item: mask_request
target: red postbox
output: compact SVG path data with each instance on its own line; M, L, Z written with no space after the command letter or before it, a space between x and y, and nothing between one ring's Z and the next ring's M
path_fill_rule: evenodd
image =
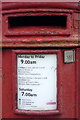
M2 5L2 24L3 28L2 35L2 67L3 67L2 71L3 75L2 80L2 85L3 90L2 95L3 100L2 109L3 118L38 118L36 119L45 118L80 118L80 104L79 100L80 96L79 92L80 86L80 77L79 73L80 61L79 35L78 37L79 29L79 3L59 3L53 2L49 3L31 3L23 2L15 3L17 2L7 3L4 2Z

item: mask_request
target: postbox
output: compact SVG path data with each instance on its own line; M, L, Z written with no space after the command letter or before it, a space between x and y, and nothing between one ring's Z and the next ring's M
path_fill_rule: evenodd
M3 2L2 7L2 64L2 102L3 100L2 109L2 114L3 118L34 118L38 120L42 118L48 119L53 118L80 118L80 73L79 75L80 67L80 62L79 27L80 23L79 14L80 14L79 7L79 3L57 2L34 2L30 3L26 2Z

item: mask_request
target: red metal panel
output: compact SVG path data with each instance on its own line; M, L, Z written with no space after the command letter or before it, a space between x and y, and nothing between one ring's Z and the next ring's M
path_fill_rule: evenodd
M0 120L2 117L2 49L0 49Z
M78 48L80 44L79 45L78 34L78 28L77 19L78 21L79 8L78 3L64 3L58 2L52 3L46 2L40 3L26 3L25 1L25 4L21 2L19 3L14 3L8 2L4 3L3 4L3 35L3 43L2 66L3 67L2 71L3 75L2 80L3 88L2 96L3 102L2 106L3 110L3 118L35 118L38 120L41 118L79 118L80 116L80 76L79 72L80 64L80 49ZM15 51L22 52L24 51L28 53L32 52L32 51L37 53L46 51L47 53L58 51L59 51L58 58L59 56L58 69L58 76L59 80L58 85L58 95L59 93L58 100L59 109L60 113L56 115L57 111L56 110L53 114L51 110L51 113L45 112L43 115L42 113L33 115L31 112L30 115L23 114L25 115L20 114L20 110L18 112L19 114L15 113L14 110L14 106L15 106L13 97L15 93L15 89L16 83L15 84L16 76L16 71L15 73L16 67L16 62L15 55L13 55ZM69 14L69 21L66 22L69 23L68 31L70 29L69 34L65 35L61 30L60 36L58 35L46 35L42 36L42 34L36 35L37 34L32 34L33 36L22 34L24 35L20 35L20 29L18 29L18 33L17 35L13 34L13 31L7 31L8 25L7 17L15 14L16 16L19 15L25 15L26 12L28 12L27 15L42 15L40 14L48 15L52 15L54 11L57 14L65 14L65 15ZM65 50L75 50L75 61L71 63L64 63L64 54L63 54ZM51 29L46 29L50 32ZM41 30L39 26L38 31ZM34 31L31 27L31 29L34 33L35 28ZM33 50L28 50L31 48ZM13 83L14 85L14 90L13 87ZM7 32L4 31L6 30ZM14 32L15 34L15 29Z
M47 12L43 12L43 11L38 13L37 10L36 10L35 14L33 11L33 13L31 12L30 14L29 10L27 13L22 13L22 14L20 13L16 14L12 15L14 14L8 15L3 17L4 20L2 21L6 22L2 24L4 25L5 23L5 27L3 31L4 34L3 35L8 37L9 36L18 36L16 37L21 36L29 36L34 35L32 36L36 35L35 36L45 35L49 35L50 37L50 35L57 36L55 35L62 36L69 36L71 34L71 30L72 22L70 13L59 13ZM17 16L21 16L19 17L24 16L55 16L53 15L58 16L65 16L67 17L66 22L66 27L63 28L61 25L60 29L57 25L56 29L54 26L44 26L46 27L42 26L36 26L38 27L34 26L29 26L25 27L27 26L22 26L21 28L21 26L13 28L9 28L9 23L8 19L9 17L13 17L15 18ZM61 22L60 20L59 22Z
M46 4L46 9L42 3L35 3L27 4L29 3L24 4L23 2L24 6L28 6L30 5L31 7L27 8L27 9L24 7L21 9L21 5L23 4L19 3L8 3L10 4L5 3L3 4L8 6L4 9L6 9L10 7L9 4L11 5L12 4L11 8L12 6L12 9L6 10L8 11L3 10L3 42L2 46L5 47L36 47L42 47L46 46L51 47L53 46L58 47L78 46L78 30L77 28L76 30L74 26L78 27L78 24L76 24L76 19L74 19L79 13L79 11L74 9L70 9L70 6L77 6L77 10L78 8L78 3L74 3L70 4L69 3L65 3L65 5L68 5L69 9L66 9L66 6L65 9L61 9L63 5L61 4L63 3L56 3L52 4L53 6L55 8L53 8L50 6L48 9L47 3L43 3ZM39 26L38 28L34 27L28 27L29 32L28 30L27 32L25 27L23 33L22 30L17 28L13 30L13 29L8 30L8 21L7 17L10 16L28 15L53 15L55 13L57 15L68 15L67 26L68 26L67 29L58 29L58 28L52 31L52 28L50 27L44 28L42 27L40 28ZM42 5L44 7L40 8L32 8L38 5ZM45 30L41 31L42 28ZM20 9L18 9L17 10L18 6ZM40 36L40 35L44 35L45 36ZM15 9L15 5L16 7L16 9L15 10L14 7ZM59 8L55 7L58 6ZM51 3L49 3L50 5L51 5ZM16 5L15 4L17 4L17 7ZM32 6L31 5L34 5Z
M59 1L61 2L57 1L59 2L50 2L50 0L48 0L48 2L45 1L41 2L40 1L38 2L34 1L36 2L19 2L21 1L17 2L3 2L3 9L5 10L10 9L23 8L27 8L25 7L30 8L30 7L37 8L54 8L52 7L57 8L64 8L71 9L75 9L79 8L78 4L79 3L75 1L73 2L68 2L70 1L66 2L68 1L63 2Z
M76 118L80 118L80 72L79 74L80 70L79 71L80 67L80 48L77 48L77 54L76 55L77 59L76 62L77 60L76 65Z
M67 64L64 64L63 57L63 50L61 50L61 53L59 57L62 59L59 59L59 65L62 66L58 69L60 69L59 74L60 80L60 84L57 84L60 86L59 91L60 97L60 101L58 101L61 106L61 114L59 115L48 115L46 114L45 118L52 118L50 117L54 118L56 117L59 118L73 118L77 117L75 115L76 110L75 112L76 103L75 105L76 101L75 100L75 89L76 91L75 84L76 81L75 76L76 78L75 73L75 64L76 62L71 63ZM15 60L12 64L12 51L10 50L5 49L4 51L3 49L3 117L6 118L19 118L17 117L22 118L42 118L45 116L39 116L33 115L32 116L20 115L22 114L18 115L14 114L13 107L14 105L12 101L13 101L13 97L14 91L12 89L12 83L13 85L12 80L13 69L12 65L13 67L15 63ZM26 50L27 52L27 49Z

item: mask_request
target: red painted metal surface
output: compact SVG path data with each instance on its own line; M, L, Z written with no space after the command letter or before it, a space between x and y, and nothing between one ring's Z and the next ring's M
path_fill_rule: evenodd
M1 60L2 56L2 50L0 48L0 120L2 117L2 58Z
M76 89L76 84L75 86L76 80L75 69L76 62L68 64L64 64L63 59L63 52L65 49L64 50L60 50L61 53L60 54L58 57L62 59L59 59L59 76L58 76L60 80L60 82L58 84L59 88L58 86L59 92L59 101L58 101L60 105L60 114L58 115L53 115L55 114L49 115L48 116L46 112L45 111L45 116L43 115L31 115L33 116L18 114L20 115L18 115L14 113L14 109L12 108L14 108L13 97L15 93L15 90L14 92L12 87L13 85L12 79L13 79L12 73L13 75L13 70L14 68L12 66L16 67L17 66L13 64L15 64L15 59L13 63L12 62L12 51L10 50L4 49L3 52L3 114L4 118L33 118L44 118L42 117L49 118L74 118L77 116L75 115L76 113L75 109L76 105L76 99L75 101L76 93L75 95ZM24 50L27 52L27 49ZM55 50L53 49L52 51L55 51L56 49ZM8 62L7 60L8 58Z
M78 7L78 3L43 3L23 3L3 3L3 43L3 47L32 47L36 46L41 47L46 46L51 47L55 46L56 47L62 46L60 47L77 46L78 46L79 40L78 42L78 26L77 19L79 19L75 16L78 16L79 12ZM57 27L55 28L51 26L47 26L43 27L44 26L34 27L36 26L30 27L31 26L23 27L25 26L21 27L21 26L14 28L9 28L9 24L8 17L25 16L52 16L55 15L67 16L67 18L66 22L67 26L64 28L59 28ZM43 6L40 8L35 8L39 5ZM63 4L65 4L66 7L64 8L63 9ZM77 29L75 29L75 25L76 27ZM53 7L53 8L51 7L52 5ZM45 4L45 8L44 6ZM60 20L59 22L61 22ZM25 8L26 7L28 8ZM18 9L19 8L21 9Z
M5 10L10 9L23 8L27 8L25 7L29 8L33 8L31 7L36 8L59 8L64 9L62 8L66 9L64 8L71 9L79 9L79 7L78 2L74 1L76 2L65 2L67 1L63 2L52 2L48 1L50 2L18 2L20 3L15 2L11 3L13 2L3 2L3 9Z
M41 11L38 13L37 9L36 11L32 13L31 11L31 14L29 10L28 12L23 14L24 13L20 14L21 13L17 14L16 13L13 15L8 15L4 17L3 16L3 21L6 21L4 22L8 23L8 24L5 24L6 25L5 28L4 32L4 36L8 36L6 37L11 36L29 36L33 35L34 37L34 35L39 36L44 35L42 36L48 35L48 36L52 35L56 36L56 35L60 36L58 35L63 36L63 35L66 36L64 35L69 36L71 33L71 27L72 25L71 16L68 12L68 14L64 13L60 13L46 12L45 13L42 11ZM67 17L66 22L66 27L62 27L64 26L60 27L56 26L57 27L53 26L17 26L13 28L9 28L9 22L8 19L8 18L13 17L15 18L19 16L19 17L26 16L35 16L33 17L38 16L38 17L41 16L61 16L61 17L65 16ZM60 20L59 22L61 22Z
M41 118L79 118L80 116L80 76L79 72L80 66L80 51L79 47L80 43L78 36L78 25L77 20L79 20L77 16L80 14L79 12L79 8L78 3L27 3L7 3L7 2L2 5L3 9L2 13L3 17L2 24L3 28L2 39L2 45L0 41L0 47L3 47L2 56L2 67L3 67L2 71L3 75L2 79L3 89L2 96L3 102L2 106L3 110L3 118L35 118L38 120ZM16 78L16 61L15 52L18 52L16 51L20 52L25 53L23 52L29 53L33 51L33 54L36 50L36 53L42 52L41 53L45 52L50 53L52 50L54 54L56 52L54 51L59 51L58 58L58 79L59 77L58 86L58 100L59 110L59 114L57 114L58 111L44 112L44 114L40 113L34 115L31 113L27 115L28 114L24 114L22 115L18 109L18 114L14 112L15 104L14 105L15 100L14 99L16 87L16 82L15 84ZM58 32L58 34L50 34L52 29L49 25L49 29L47 26L44 33L40 33L42 28L44 29L44 27L37 27L39 28L34 27L28 28L30 32L26 34L26 29L25 27L22 35L22 28L10 29L9 30L8 23L8 18L9 16L13 16L26 15L26 16L31 15L35 16L33 15L41 16L39 15L47 16L51 15L52 16L54 14L59 15L63 14L68 16L68 18L66 22L67 24L67 29L66 27L64 31L62 28L55 28ZM75 62L71 63L64 63L64 56L63 54L65 50L75 50ZM39 32L37 35L35 31ZM50 33L49 35L48 32L50 32Z
M76 114L77 118L80 118L80 71L79 73L80 69L79 71L80 67L80 48L77 48L77 55L76 53L77 58L76 69L76 77L77 75L76 81L77 79L76 86L77 89L76 90L77 95L76 93Z

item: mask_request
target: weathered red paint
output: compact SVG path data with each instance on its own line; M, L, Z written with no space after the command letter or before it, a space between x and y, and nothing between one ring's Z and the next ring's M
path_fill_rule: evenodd
M48 46L50 47L54 46L58 47L56 46L78 46L78 29L75 29L75 23L77 28L78 26L78 24L76 24L76 19L75 21L76 15L80 11L77 11L75 7L75 9L62 9L61 10L62 6L58 6L61 8L48 8L48 6L47 5L45 10L45 8L34 8L33 10L33 6L29 8L25 9L25 6L24 9L21 9L21 5L19 10L12 7L12 9L8 10L7 11L7 7L5 10L3 9L3 40L3 47L13 47L21 47L26 46L26 44L28 44L27 47L32 46L32 47L36 46L32 43L37 43L37 46L43 46L44 43L47 47L47 43L45 42L48 42ZM39 15L45 16L45 15L49 16L54 15L66 15L68 18L66 22L67 22L67 27L65 28L57 28L53 29L52 27L34 27L27 27L28 29L28 31L26 31L26 27L22 28L18 28L18 27L13 29L9 29L8 26L8 17L13 16L11 17L20 16L29 16L27 15L32 16L36 16L34 15L41 16ZM13 6L15 5L16 8L18 8L20 4L21 3L9 3ZM4 8L5 5L9 5L6 3L3 4L3 8ZM58 5L56 2L55 5L53 2L53 6ZM73 4L73 6L78 5L77 3ZM26 5L32 5L27 3L26 3ZM39 3L34 4L37 6L37 4L41 4ZM62 5L61 2L59 5ZM63 41L64 42L59 42L59 41ZM72 5L71 3L68 5ZM45 37L41 37L41 35L43 36ZM39 42L40 40L40 44L38 44ZM64 44L65 42L66 40L66 44ZM64 3L67 4L69 3ZM26 37L27 35L27 39ZM56 42L57 40L57 44ZM8 7L9 9L9 6ZM64 36L66 37L63 37Z
M63 50L58 50L60 51L60 55L58 56L59 62L58 64L59 68L59 72L58 76L60 80L57 82L59 82L58 84L59 88L58 86L58 92L59 96L60 96L58 101L60 105L60 114L58 115L50 114L46 112L45 113L45 117L48 118L52 117L55 118L55 117L60 118L67 118L71 117L69 118L75 117L75 111L76 103L75 99L76 93L75 95L76 89L76 84L75 86L76 80L75 81L76 76L75 71L76 67L75 69L76 62L72 63L68 65L69 64L64 64L63 59L63 52L65 49ZM38 113L38 115L37 116L32 114L32 116L26 115L22 115L22 113L18 115L17 116L14 112L14 109L13 108L15 107L13 103L14 103L13 97L15 93L15 87L13 91L12 86L17 86L15 85L17 84L13 83L14 81L15 83L15 79L16 75L15 77L14 67L16 67L16 61L14 55L12 60L12 51L10 50L4 49L3 52L3 81L4 81L3 84L3 104L4 102L3 107L3 115L4 119L5 117L9 118L13 117L11 118L25 118L27 117L32 118L37 117L39 118L43 116L43 115ZM18 51L18 53L23 53L23 50L15 50L13 51ZM45 52L46 51L50 53L52 53L48 51L50 50L41 50L43 53L43 51ZM28 50L26 49L24 49L25 51L26 52L30 53L31 51L31 50L28 52ZM57 51L56 49L54 50L55 49L51 50L54 52L55 50ZM41 54L39 53L36 49L36 53L37 53ZM33 52L35 53L34 49ZM8 60L8 61L6 60L7 58ZM13 80L13 81L12 83L12 78ZM14 62L11 61L13 60ZM13 76L14 73L14 78ZM39 49L38 51L40 51ZM7 100L7 104L6 102ZM70 111L72 112L69 112Z
M64 8L71 9L75 9L73 10L78 9L79 9L79 5L78 2L68 2L64 1L66 2L18 2L20 3L14 2L4 2L3 5L3 9L6 10L20 8L27 8L25 7L30 8L59 8L64 9L62 8L66 9ZM25 4L24 5L24 3L25 3ZM17 4L18 4L18 5L17 6Z
M3 47L2 56L2 64L3 70L2 68L3 75L2 79L3 83L3 91L2 95L3 99L3 106L2 104L3 112L3 118L37 118L37 120L41 118L79 118L80 116L80 76L79 72L80 66L80 48L78 34L78 28L77 17L80 13L79 12L79 8L78 3L59 3L55 2L51 3L13 3L7 3L7 2L2 5L3 9L2 13L3 17L3 30L2 37L3 35L2 41L2 45L0 41L0 47L2 46ZM58 110L54 111L34 112L29 112L21 111L16 109L15 101L16 85L16 54L19 53L40 53L38 54L47 53L57 53L58 55ZM49 16L50 15L55 15L53 14L60 15L68 15L67 26L68 27L64 30L56 28L57 34L51 33L52 28L45 28L43 34L40 27L37 28L37 35L35 32L36 28L34 26L34 30L31 26L29 29L28 34L25 29L25 27L22 35L21 29L16 29L12 30L8 29L8 20L7 20L9 16L38 15L45 15ZM63 54L65 50L75 50L75 62L67 64L64 63L64 58ZM46 32L49 31L49 33Z
M30 12L29 10L28 12L23 14L24 13L20 14L22 13L19 13L15 14L17 13L10 15L6 15L3 17L3 21L5 21L5 23L3 25L5 24L5 29L4 27L3 32L4 36L8 37L11 36L18 36L16 37L21 36L35 36L33 35L38 36L44 35L42 36L49 35L47 36L51 35L58 36L56 35L65 36L63 35L68 36L71 34L70 30L71 32L72 20L71 22L71 17L70 13L58 13L48 12L44 12L44 10L38 13L36 9L36 11L32 13L32 11ZM27 26L23 27L20 26L15 28L10 29L12 28L9 29L8 25L9 25L8 21L8 17L24 16L52 16L54 15L58 16L57 15L61 16L65 16L63 15L67 16L67 21L66 21L67 23L66 28L57 28L57 27L55 28L51 26L46 26L44 27L45 26L32 27L31 26L27 27L29 26L25 27Z

